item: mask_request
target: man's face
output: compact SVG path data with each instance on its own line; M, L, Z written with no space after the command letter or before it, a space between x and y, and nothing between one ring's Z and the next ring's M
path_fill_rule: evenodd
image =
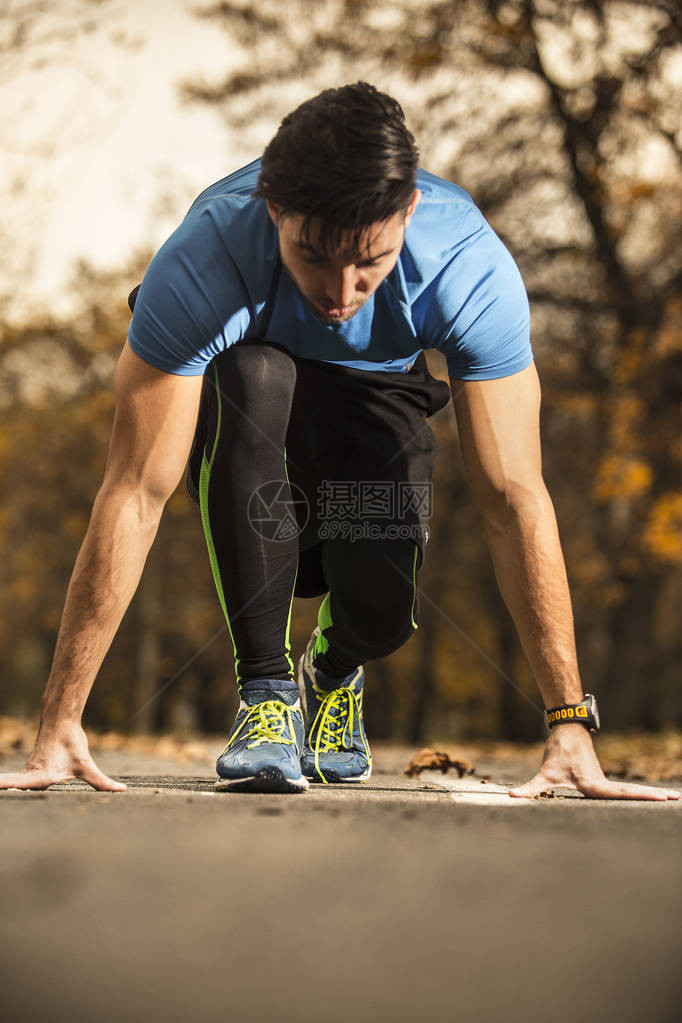
M369 226L363 234L357 248L352 246L350 231L337 248L325 253L316 248L315 241L319 231L319 223L312 221L309 239L301 235L303 216L295 213L281 214L279 207L268 200L267 205L269 213L279 232L280 253L283 264L304 298L315 314L326 323L339 324L352 318L379 286L396 264L403 244L404 233L422 193L415 190L406 214L400 211L387 220Z

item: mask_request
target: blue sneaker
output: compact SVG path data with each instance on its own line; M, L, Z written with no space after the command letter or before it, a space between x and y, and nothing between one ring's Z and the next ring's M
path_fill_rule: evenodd
M304 736L304 727L298 686L289 680L264 679L247 682L242 686L240 706L226 746L217 761L216 769L220 779L214 784L218 791L267 792L285 793L305 791L310 785L301 772L300 759Z
M299 688L305 702L306 717L305 740L301 762L302 773L309 779L325 783L365 781L371 776L372 759L364 728L362 713L363 690L365 678L363 667L359 666L347 677L339 680L338 688L330 690L317 685L324 674L313 666L313 651L320 629L316 626L299 664Z

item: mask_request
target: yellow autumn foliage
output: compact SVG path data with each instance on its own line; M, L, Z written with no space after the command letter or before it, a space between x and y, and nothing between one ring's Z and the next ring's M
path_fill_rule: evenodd
M650 466L641 457L612 454L607 456L602 460L597 473L593 490L594 498L598 501L605 502L617 499L626 499L633 500L641 497L646 494L651 487L653 476Z
M671 492L663 495L653 506L646 525L643 537L643 546L652 554L662 560L682 565L682 493Z

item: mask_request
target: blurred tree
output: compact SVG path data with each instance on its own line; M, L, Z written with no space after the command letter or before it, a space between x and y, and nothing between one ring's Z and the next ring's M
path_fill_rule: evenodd
M51 660L68 580L88 522L91 506L103 474L114 404L111 378L130 321L125 297L150 260L147 252L125 269L102 274L81 263L72 286L81 299L81 314L68 324L45 320L0 330L0 461L5 497L0 518L0 560L3 576L0 612L0 712L28 714L37 710ZM232 652L218 606L197 510L181 486L170 500L138 591L104 665L85 713L90 726L145 730L172 727L222 729L227 721L230 701L234 701Z
M5 90L0 161L0 198L4 214L0 227L0 313L6 318L21 319L33 314L28 308L31 299L26 285L37 269L45 227L43 217L58 194L65 153L87 160L86 153L109 120L93 102L93 96L113 98L119 87L102 59L101 39L104 32L111 48L131 50L139 44L120 24L125 12L111 0L5 0L0 3L0 90ZM99 45L92 40L99 33Z
M102 15L107 16L111 11L112 0L51 0L49 5L42 0L5 0L0 5L0 80L13 79L28 66L35 68L62 58L76 35L93 32Z

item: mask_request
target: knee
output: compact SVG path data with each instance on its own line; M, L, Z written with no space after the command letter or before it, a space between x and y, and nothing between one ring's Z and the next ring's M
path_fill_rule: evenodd
M384 657L400 648L413 634L417 627L416 609L413 608L413 593L402 592L389 601L381 605L360 604L353 612L351 624L358 646L364 653L363 660Z
M364 663L370 660L383 658L400 649L414 634L415 628L409 619L403 619L399 622L391 622L390 629L382 630L375 621L369 629L364 629L361 625L353 628L352 633L353 639L352 648L357 657L358 663Z
M230 437L250 447L274 440L283 440L288 425L296 381L296 367L293 358L283 349L264 343L235 344L216 360L216 376L217 396L223 418L230 421Z
M233 383L253 391L269 400L280 400L292 396L296 380L296 368L294 360L283 348L267 343L250 342L246 344L236 344L226 351L221 368L225 370L225 377L221 374L221 384L223 380L228 386Z
M371 543L356 542L350 543L341 542L337 551L331 552L333 565L328 568L333 596L354 636L355 642L365 659L383 657L399 648L412 636L418 625L418 602L411 562L413 557L410 547L401 544L399 548L383 546L381 550Z

